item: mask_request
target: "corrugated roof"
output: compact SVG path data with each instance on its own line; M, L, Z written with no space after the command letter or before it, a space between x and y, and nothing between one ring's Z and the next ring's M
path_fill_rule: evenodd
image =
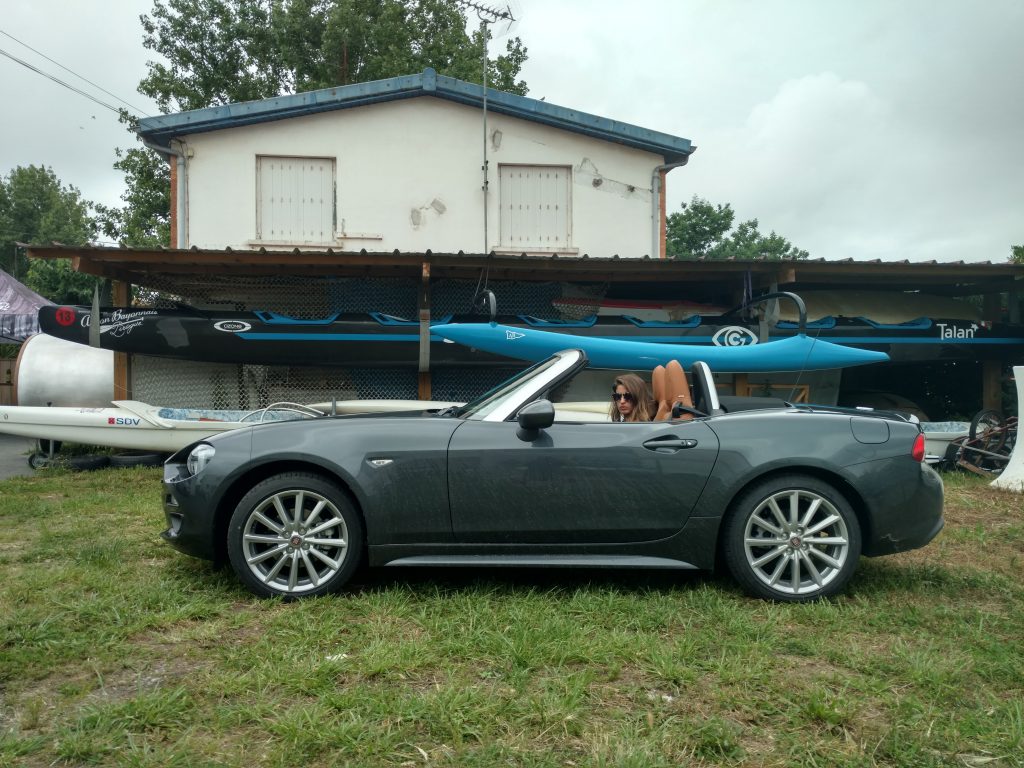
M138 134L149 142L167 148L172 139L191 134L220 130L319 113L423 96L431 96L475 107L483 107L484 89L481 85L439 75L429 67L423 73L254 101L237 103L147 118L139 121ZM668 163L681 162L697 148L687 139L678 137L523 96L487 88L487 110L662 155Z
M793 285L900 290L926 290L947 295L966 295L1007 292L1024 279L1024 265L1009 263L940 262L825 260L735 260L673 259L570 256L507 255L468 253L338 251L331 249L250 250L222 249L135 249L90 246L74 247L56 244L27 246L30 258L71 258L77 271L143 285L155 274L176 275L249 275L274 274L421 278L425 264L432 278L477 279L483 269L494 280L632 283L686 283L689 288L710 294L720 290L733 290L749 273L756 288Z

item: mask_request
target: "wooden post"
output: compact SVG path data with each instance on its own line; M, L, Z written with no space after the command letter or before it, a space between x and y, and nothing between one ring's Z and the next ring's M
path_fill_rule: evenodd
M991 409L1002 411L1002 363L997 360L983 360L982 383L983 409Z
M988 293L983 296L983 319L990 322L998 322L1001 309L1001 294L995 293Z
M748 373L736 373L733 377L733 387L734 395L741 396L748 396L749 392Z
M1002 363L997 360L984 360L982 372L982 408L1002 411ZM983 296L983 316L986 321L995 322L1000 321L1002 295L998 293L988 293Z
M113 373L114 385L113 400L132 399L131 384L131 354L123 352L115 352ZM130 284L116 279L112 284L112 297L114 306L129 306L130 302L131 288Z

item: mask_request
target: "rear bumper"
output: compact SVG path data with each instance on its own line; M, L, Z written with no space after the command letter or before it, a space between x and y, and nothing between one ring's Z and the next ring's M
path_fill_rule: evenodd
M902 495L897 504L887 504L887 514L883 517L877 515L873 521L871 539L864 542L863 554L867 556L881 556L916 549L924 546L937 536L944 526L943 508L944 492L941 477L929 465L921 463L919 476L910 483L910 487L895 490Z

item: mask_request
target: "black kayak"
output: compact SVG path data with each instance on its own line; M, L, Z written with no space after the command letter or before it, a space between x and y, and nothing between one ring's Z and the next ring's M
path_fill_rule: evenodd
M116 351L198 361L274 365L367 367L416 366L420 360L420 322L381 313L341 313L305 320L268 311L225 312L180 306L174 309L100 308L100 347ZM881 324L865 318L829 317L806 323L805 335L839 344L888 353L892 362L988 358L1018 360L1024 352L1024 325L985 325L973 321L923 318L899 324ZM737 316L693 316L676 321L647 321L628 316L593 316L580 320L551 320L522 315L498 315L495 320L501 325L620 340L725 347L762 343L798 335L801 326L795 322L780 322L766 330ZM46 334L88 345L92 311L85 306L47 306L39 309L39 325ZM431 333L429 356L430 366L523 365L519 361L448 342ZM482 322L479 315L449 315L432 318L430 325Z

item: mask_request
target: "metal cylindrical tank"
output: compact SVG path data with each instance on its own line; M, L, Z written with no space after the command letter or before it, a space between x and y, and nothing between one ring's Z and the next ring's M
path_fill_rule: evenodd
M44 334L37 334L28 338L22 345L16 361L14 375L14 403L23 406L107 407L114 398L113 352L68 341Z

